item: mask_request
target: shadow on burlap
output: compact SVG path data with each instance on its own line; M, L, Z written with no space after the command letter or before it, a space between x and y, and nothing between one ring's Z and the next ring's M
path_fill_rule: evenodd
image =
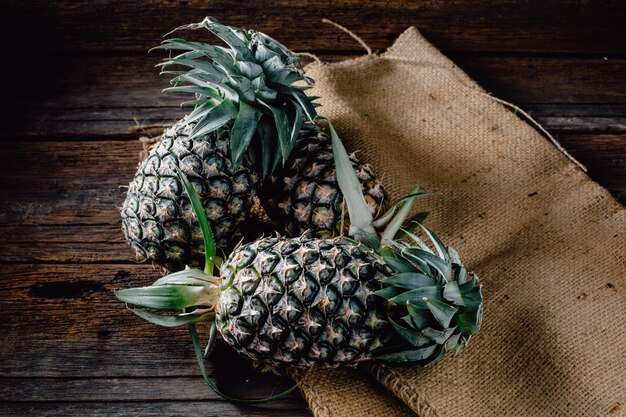
M427 223L459 251L466 265L480 276L484 284L485 316L482 330L456 358L448 357L435 367L424 369L371 365L360 370L314 370L305 375L299 384L315 416L406 416L407 410L392 393L420 416L626 416L626 212L612 197L527 123L485 94L483 90L423 38L415 28L407 29L386 53L328 65L311 63L306 70L317 82L312 94L321 96L321 113L331 118L349 150L361 150L360 158L373 166L394 198L407 193L415 183L440 195L418 201L419 209L433 212Z

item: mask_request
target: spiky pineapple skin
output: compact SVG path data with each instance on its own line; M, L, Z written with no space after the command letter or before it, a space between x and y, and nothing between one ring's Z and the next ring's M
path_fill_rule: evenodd
M274 365L286 365L300 367L316 365L333 366L341 364L354 364L359 361L371 359L373 350L383 345L389 334L385 301L372 293L381 288L380 280L392 272L373 251L352 242L340 239L284 238L273 237L261 239L241 246L227 259L221 269L223 280L216 310L216 325L224 339L242 355Z
M300 136L292 153L284 168L278 170L262 188L259 196L262 204L269 216L287 236L299 236L305 233L309 236L321 238L328 238L340 235L348 230L349 223L343 197L336 180L331 137L319 130L308 128L301 130ZM369 166L361 163L353 154L351 160L361 184L365 199L374 217L383 212L388 201L388 197L381 182L373 173Z
M224 128L200 137L188 139L194 124L187 124L183 119L165 132L141 163L130 185L121 211L123 232L129 244L134 248L139 259L151 261L173 271L182 269L187 265L193 266L202 264L204 253L202 234L188 197L173 167L178 167L190 180L198 194L211 224L217 246L225 249L238 239L238 225L249 216L259 182L258 175L246 158L239 166L234 166L229 156L229 128Z

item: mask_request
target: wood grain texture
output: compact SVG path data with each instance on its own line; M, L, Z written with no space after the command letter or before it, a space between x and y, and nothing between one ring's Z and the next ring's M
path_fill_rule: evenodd
M626 46L626 13L620 2L606 1L587 2L546 0L469 1L465 0L443 1L434 0L415 2L400 0L365 2L357 0L337 1L299 1L279 0L259 2L189 0L182 2L162 0L146 2L103 0L82 0L69 3L40 0L28 1L8 0L3 3L4 12L15 17L15 29L26 41L35 42L38 48L59 51L144 51L156 44L162 36L177 26L201 20L205 15L212 15L231 25L253 27L280 39L287 46L295 50L356 50L360 48L348 36L321 22L324 16L348 27L360 36L374 49L386 48L397 35L412 24L419 28L443 51L481 51L622 53Z
M157 135L167 126L171 125L188 113L188 109L182 109L177 106L151 107L147 106L119 107L65 107L60 104L56 105L52 104L15 117L20 121L0 133L0 141L21 140L63 141L72 140L135 140L141 135ZM586 103L521 103L522 108L552 133L598 134L607 133L626 133L626 104Z
M25 140L71 140L136 139L138 134L129 130L135 126L161 126L171 124L189 111L178 106L184 96L160 92L169 85L167 77L159 77L154 65L160 61L160 56L131 55L125 56L52 57L47 62L52 69L51 78L42 84L23 87L14 92L13 105L8 115L14 122L0 132L0 141L20 139ZM525 109L553 133L567 132L604 133L626 132L626 73L622 70L626 65L626 59L572 58L464 55L460 54L455 60L488 91ZM346 56L327 55L321 58L346 58ZM30 98L39 94L43 97L34 103Z
M247 26L267 32L294 50L314 52L327 62L363 55L363 49L346 34L320 21L326 16L350 28L376 51L382 51L411 24L488 91L525 109L559 139L565 148L589 168L589 175L625 204L626 197L626 4L612 1L581 2L548 0L455 1L289 1L243 2L231 0L78 1L6 0L0 6L5 22L0 28L5 44L3 55L12 59L0 69L3 85L0 139L0 416L189 416L310 416L298 394L264 407L241 407L221 400L204 386L194 361L191 343L184 329L158 329L132 315L114 298L112 290L149 283L162 273L148 264L137 264L121 233L118 208L124 199L124 187L135 172L140 146L138 124L154 135L186 113L177 106L181 97L160 93L168 83L153 67L164 55L147 53L171 28L213 14L228 24ZM256 397L287 388L290 382L257 371L221 343L207 362L208 371L228 393ZM208 39L205 32L185 33L197 39Z
M195 375L193 376L147 377L68 377L0 378L0 398L7 402L21 403L26 402L47 402L52 398L57 402L93 402L104 401L108 402L173 401L222 401L221 397L208 390L202 379ZM248 395L252 392L262 395L290 388L290 382L272 384L270 378L244 376L248 379L241 379L239 386L221 384L220 388L239 395ZM269 407L275 410L286 410L302 408L302 400L296 392L287 397L285 401ZM264 383L263 387L257 386Z
M626 103L626 77L622 70L626 62L626 57L580 56L566 57L531 55L491 54L453 53L449 57L489 91L507 99L515 100L518 104L535 103L575 104ZM45 56L48 72L42 75L46 82L18 85L20 94L16 95L16 104L21 105L29 104L38 108L110 108L177 107L186 96L160 92L169 85L169 76L159 76L156 66L166 55L162 53L142 53L127 55L76 55L57 54ZM331 62L363 55L359 54L320 54L320 59ZM29 88L39 95L36 100L24 94Z
M182 401L173 400L166 402L157 401L127 402L119 403L102 401L92 402L55 402L6 403L0 402L0 415L9 416L82 417L86 415L96 417L126 417L131 416L154 417L188 417L191 413L205 417L253 417L274 416L297 417L312 415L305 408L304 404L300 403L298 408L279 408L275 406L238 406L230 403L213 401Z

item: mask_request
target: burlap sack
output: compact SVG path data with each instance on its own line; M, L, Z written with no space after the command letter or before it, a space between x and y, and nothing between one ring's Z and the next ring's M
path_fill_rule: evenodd
M381 175L394 198L408 192L415 183L441 195L420 201L419 208L433 212L427 223L459 251L466 264L483 278L486 316L482 330L456 358L448 357L435 367L424 369L375 365L367 370L420 416L626 416L626 215L622 207L532 127L484 93L471 79L420 36L417 30L411 27L381 56L370 55L332 65L310 64L306 70L318 82L312 93L322 97L321 113L331 117L349 150L361 149L361 157ZM359 370L311 370L300 384L315 416L395 416L407 413Z

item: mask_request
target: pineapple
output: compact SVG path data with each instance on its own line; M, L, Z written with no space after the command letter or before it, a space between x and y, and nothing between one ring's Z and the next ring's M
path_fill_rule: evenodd
M221 266L218 278L197 269L185 270L161 279L149 287L117 291L117 297L130 304L156 309L184 310L185 314L168 318L182 319L181 325L197 319L210 320L225 341L245 357L273 365L286 365L294 367L352 365L360 361L412 362L421 365L434 364L449 350L458 351L479 328L481 313L480 285L475 275L467 272L453 248L444 248L433 233L424 228L434 243L434 250L402 241L385 244L377 248L346 238L322 239L302 237L293 238L267 237L238 247ZM146 311L139 314L151 321L155 321Z
M305 233L309 236L328 238L343 234L348 230L349 224L345 211L343 196L336 181L331 138L315 126L305 125L290 157L284 169L278 169L261 189L259 197L263 206L271 219L287 236L299 236ZM376 217L383 212L388 202L387 195L381 182L374 175L370 167L360 162L353 153L350 159L360 181L363 192L372 215Z
M191 139L192 125L184 119L165 132L149 153L148 157L142 161L128 190L122 211L122 230L127 240L141 259L148 259L170 270L180 270L187 265L198 266L204 257L204 251L202 235L189 200L187 199L174 167L181 169L191 180L202 201L207 216L213 226L215 243L224 249L237 237L236 226L246 219L251 210L254 195L259 183L259 176L247 157L236 167L229 157L229 130L222 129Z
M244 356L273 365L309 366L317 364L328 365L350 363L373 358L372 351L382 346L390 331L384 308L384 300L374 294L382 288L382 281L393 272L376 253L363 246L341 239L287 238L269 237L241 246L229 257L221 269L220 295L216 305L215 323L224 340Z
M221 269L221 283L218 301L211 305L216 305L215 323L224 340L244 356L273 365L304 367L316 365L331 366L369 360L379 360L391 362L408 361L423 365L435 363L447 351L459 349L477 329L480 315L480 291L476 277L465 270L453 249L448 248L441 258L429 252L422 253L405 244L381 254L363 244L345 239L285 238L270 237L241 246L228 259Z
M194 94L194 111L165 132L141 164L131 184L121 211L123 232L139 258L149 260L172 270L201 263L204 251L200 231L193 220L188 198L181 192L182 186L175 173L178 168L190 177L205 206L207 216L213 227L217 245L227 251L239 237L238 227L250 214L252 199L257 192L261 179L271 175L274 169L288 158L296 142L303 123L316 117L314 98L306 96L305 91L314 81L304 75L298 58L281 44L263 33L223 25L213 18L208 17L200 23L184 26L178 29L207 29L225 42L225 47L175 38L167 40L157 48L182 52L161 62L163 73L173 75L171 91Z
M362 194L358 192L359 182L348 156L330 125L339 184L347 200L352 238L342 237L332 239L267 237L238 247L223 263L208 249L205 271L187 270L162 278L149 287L117 291L116 296L127 303L159 310L184 310L180 316L165 316L140 310L134 311L147 320L164 325L188 324L206 319L210 321L212 340L217 332L242 355L274 365L305 367L316 365L333 366L341 364L354 365L360 361L409 362L421 365L435 364L448 351L458 351L480 327L482 312L482 296L478 277L466 270L455 250L445 246L433 232L419 224L420 234L401 227L411 210L416 193L402 200L391 209L386 228L381 235L375 231L373 218ZM195 207L202 207L190 184L183 181ZM213 265L220 265L218 277L212 275ZM205 242L210 241L210 231L205 228ZM202 211L198 209L198 217L202 220ZM198 355L197 339L194 343Z

